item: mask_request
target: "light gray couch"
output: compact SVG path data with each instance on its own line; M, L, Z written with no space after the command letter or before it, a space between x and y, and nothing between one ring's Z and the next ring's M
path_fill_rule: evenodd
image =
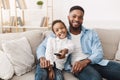
M104 52L104 57L107 59L111 60L115 60L114 57L115 59L115 55L118 48L118 44L120 40L120 30L116 30L100 29L95 29L97 32L99 36L102 43L103 48ZM16 39L24 36L27 37L28 41L29 40L32 50L33 54L35 57L36 59L36 49L41 42L42 42L45 37L45 34L39 30L32 30L30 31L22 32L18 33L14 33L0 34L0 50L2 50L1 46L2 40L7 40ZM17 76L15 74L11 80L34 80L35 73L35 69L33 70L32 71L25 74L21 76ZM76 80L76 78L75 78L70 74L68 73L64 73L65 79L66 80Z

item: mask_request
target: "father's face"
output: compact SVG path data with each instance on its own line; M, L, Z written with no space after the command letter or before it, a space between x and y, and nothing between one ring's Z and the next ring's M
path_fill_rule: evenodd
M78 10L74 10L70 12L68 18L70 26L70 27L77 28L81 26L83 22L83 18L84 14L82 11Z

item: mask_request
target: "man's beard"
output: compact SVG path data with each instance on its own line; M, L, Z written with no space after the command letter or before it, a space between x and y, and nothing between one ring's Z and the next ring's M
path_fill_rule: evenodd
M75 30L82 30L82 25L83 24L79 25L79 27L73 27L73 26L70 22L69 20L70 29Z

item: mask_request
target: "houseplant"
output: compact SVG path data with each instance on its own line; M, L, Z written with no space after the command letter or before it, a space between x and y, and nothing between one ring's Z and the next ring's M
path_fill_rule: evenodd
M38 0L36 4L41 8L42 8L43 2L44 1L40 0L39 1Z

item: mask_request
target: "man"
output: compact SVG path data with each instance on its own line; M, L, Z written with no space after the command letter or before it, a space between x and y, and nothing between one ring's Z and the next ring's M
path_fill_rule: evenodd
M85 56L86 54L87 58L77 61L73 64L71 70L74 75L80 80L102 80L102 77L106 78L108 80L120 80L120 75L119 77L120 71L120 64L115 62L110 61L103 59L103 52L102 48L101 43L98 36L96 32L92 30L86 29L82 26L84 13L84 9L82 7L78 6L73 6L70 10L68 18L70 26L69 29L69 34L71 35L68 35L71 39L72 40L75 42L76 48L79 52L82 52ZM46 68L50 65L50 64L51 63L44 58L46 46L47 37L39 47L38 46L37 53L37 57L40 63L37 67L36 74L36 80L41 80L39 76L42 75L45 77L43 78L47 77L47 72L43 69ZM65 69L69 68L65 66ZM78 56L76 57L79 57L79 53ZM44 73L40 72L43 71ZM50 36L53 37L55 36ZM37 79L38 78L40 79Z

